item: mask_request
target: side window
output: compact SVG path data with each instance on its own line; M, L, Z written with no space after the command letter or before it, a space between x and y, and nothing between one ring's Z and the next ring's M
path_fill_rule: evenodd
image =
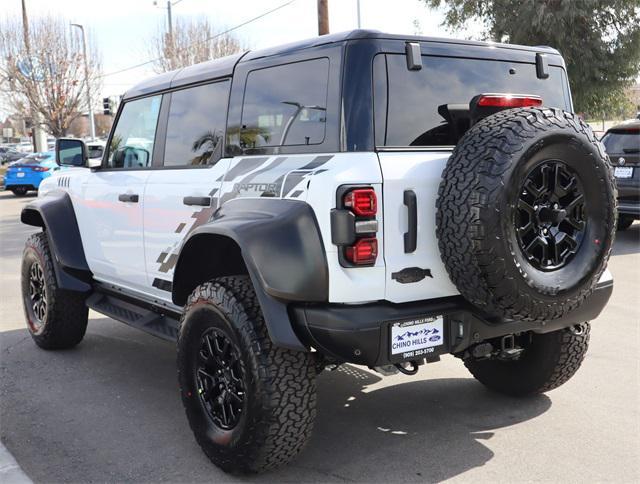
M164 166L185 166L214 165L222 156L222 148L227 112L229 89L229 80L219 82L172 92L167 129L164 157Z
M327 58L312 60L266 68L250 72L247 79L242 115L240 142L242 149L279 146L321 144L324 140L325 134L329 63Z
M161 96L154 96L128 102L124 105L111 139L107 164L108 168L145 168L151 166L155 134L161 102Z

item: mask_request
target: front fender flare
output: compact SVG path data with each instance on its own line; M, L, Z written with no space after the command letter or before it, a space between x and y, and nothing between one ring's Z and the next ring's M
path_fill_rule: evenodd
M86 260L73 205L68 194L62 191L53 191L28 203L21 211L21 222L28 225L42 227L47 235L53 260L57 283L60 288L74 291L87 292L91 290L90 283L92 276Z

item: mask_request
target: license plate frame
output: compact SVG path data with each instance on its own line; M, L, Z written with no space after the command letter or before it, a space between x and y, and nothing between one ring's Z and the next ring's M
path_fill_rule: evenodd
M25 177L25 172L17 172L16 175L17 178L21 178Z
M634 167L628 166L617 166L619 167L614 167L614 176L615 178L624 179L628 179L633 178Z
M446 327L444 314L392 321L388 324L388 348L389 360L393 362L419 360L446 352L447 348Z

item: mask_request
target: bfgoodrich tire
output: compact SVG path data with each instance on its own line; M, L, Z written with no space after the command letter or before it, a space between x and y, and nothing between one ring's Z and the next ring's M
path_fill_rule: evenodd
M451 279L465 298L491 317L542 322L560 317L577 307L592 293L606 265L613 241L616 224L616 189L606 154L589 127L574 114L555 109L522 108L503 111L483 119L466 133L454 150L443 173L437 204L437 231L441 256Z
M465 360L465 365L476 379L493 391L513 396L526 396L545 392L555 389L570 379L577 371L581 365L588 348L590 329L588 322L562 330L544 334L532 334L521 337L528 340L521 343L524 348L522 355L516 360L511 361L489 360Z
M84 295L58 288L47 237L43 231L29 237L26 242L22 260L21 281L23 306L29 332L36 344L40 347L46 349L63 349L70 348L80 343L86 332L88 313Z
M249 277L225 277L208 282L196 288L187 301L181 324L178 343L178 374L182 399L189 423L197 441L210 460L225 471L248 473L260 472L287 463L299 453L311 435L315 415L316 397L316 372L311 354L274 347L270 339Z

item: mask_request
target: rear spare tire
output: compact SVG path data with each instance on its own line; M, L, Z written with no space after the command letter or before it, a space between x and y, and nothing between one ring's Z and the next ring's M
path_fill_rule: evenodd
M466 299L492 317L542 322L560 317L577 307L591 294L606 267L616 228L616 191L612 174L603 148L589 127L574 114L555 109L520 108L503 111L483 119L471 128L458 143L444 170L437 203L437 232L442 259L451 279Z

